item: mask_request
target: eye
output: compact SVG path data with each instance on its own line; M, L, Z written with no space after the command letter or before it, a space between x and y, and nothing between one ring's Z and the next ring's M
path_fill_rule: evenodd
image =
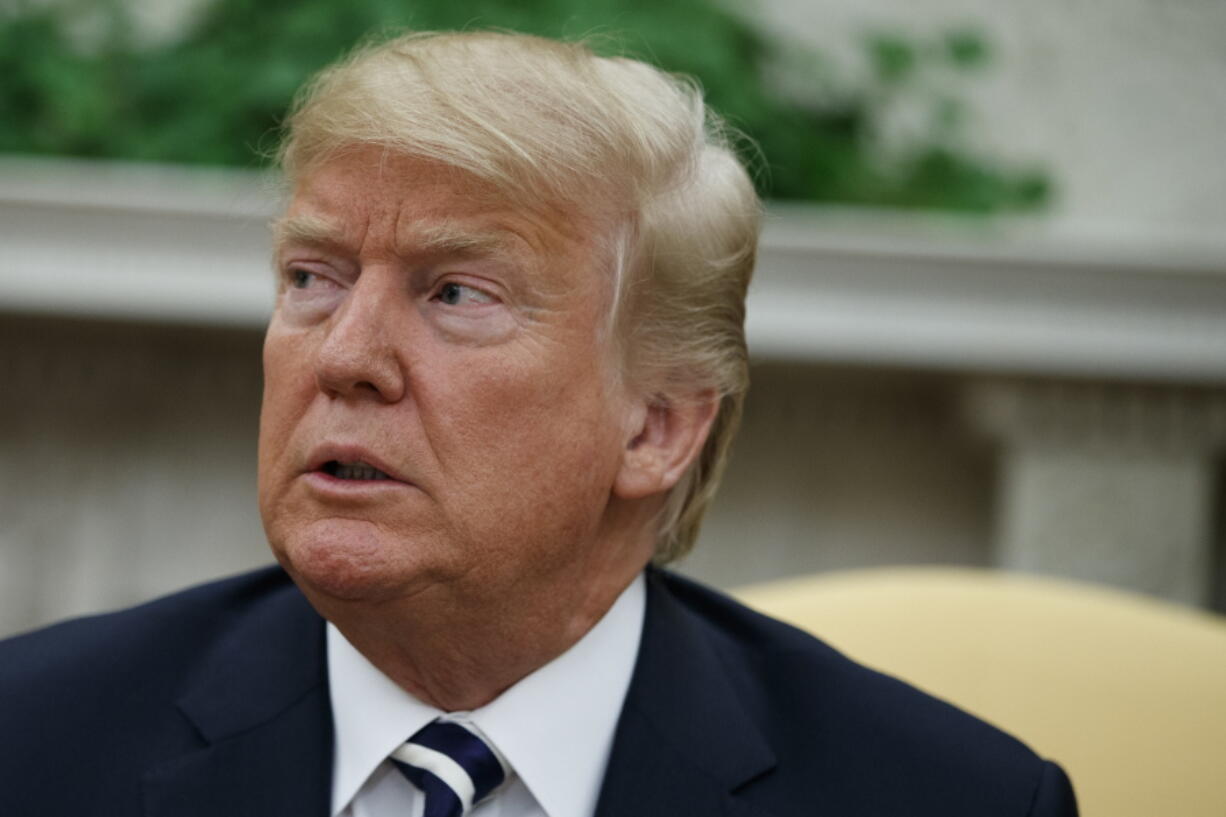
M454 282L447 282L441 285L436 296L437 300L448 305L459 305L464 303L479 304L492 303L494 299L487 294L473 287Z
M290 286L297 289L307 289L316 278L315 274L305 269L299 268L293 268L288 271L288 277Z

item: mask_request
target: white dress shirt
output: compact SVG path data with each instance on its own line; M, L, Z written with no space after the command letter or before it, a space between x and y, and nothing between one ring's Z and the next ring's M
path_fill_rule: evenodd
M462 722L487 739L512 770L507 780L493 795L475 807L471 817L592 817L611 750L616 725L636 661L645 609L645 579L640 575L619 597L603 618L579 641L561 655L516 683L489 704L470 712L445 713L414 698L375 668L331 623L327 623L327 658L335 736L331 814L335 817L420 817L425 804L421 792L386 760L393 749L438 716Z

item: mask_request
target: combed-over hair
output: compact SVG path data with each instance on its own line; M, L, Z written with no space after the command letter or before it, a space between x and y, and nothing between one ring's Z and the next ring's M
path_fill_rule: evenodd
M611 324L627 380L659 403L683 401L705 391L719 394L719 410L702 451L670 494L659 521L655 558L660 564L677 558L692 548L704 512L714 494L739 420L748 377L743 305L755 258L760 208L752 183L735 154L723 122L706 108L697 85L630 58L598 56L586 45L502 32L430 33L409 33L361 48L316 76L300 93L289 116L278 158L290 184L346 148L370 143L404 155L441 162L485 180L516 202L591 210L594 202L625 216L610 249L614 294Z

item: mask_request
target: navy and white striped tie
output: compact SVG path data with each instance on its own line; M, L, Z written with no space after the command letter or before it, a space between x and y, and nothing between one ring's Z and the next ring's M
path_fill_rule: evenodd
M396 766L425 795L425 807L422 817L461 817L504 781L505 772L499 759L481 738L458 723L436 720L421 729L391 754L391 759Z

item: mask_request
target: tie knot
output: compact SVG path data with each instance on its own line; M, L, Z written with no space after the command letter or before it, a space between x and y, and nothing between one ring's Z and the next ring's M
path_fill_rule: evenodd
M455 722L436 720L422 728L392 753L391 758L396 767L426 795L423 817L461 817L503 782L505 774L502 764L491 748L475 733Z

